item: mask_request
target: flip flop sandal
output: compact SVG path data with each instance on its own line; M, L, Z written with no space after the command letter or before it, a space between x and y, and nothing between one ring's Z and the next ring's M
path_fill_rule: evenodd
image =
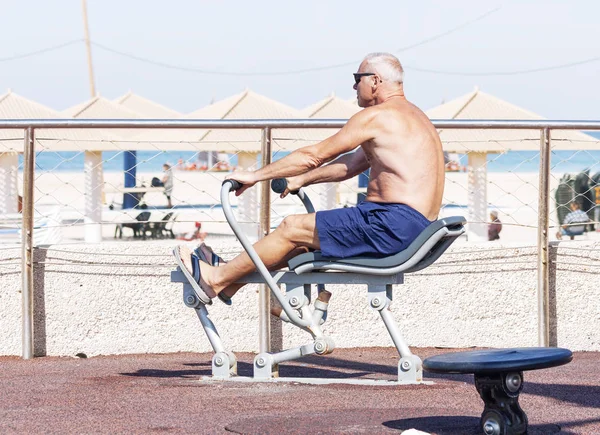
M227 263L225 260L215 253L211 247L203 243L201 243L194 251L196 255L204 261L211 265L216 267Z
M231 307L232 303L231 297L228 296L223 294L222 293L217 294L217 296L219 299L220 300L227 305Z
M212 248L202 243L194 251L194 252L200 260L217 267L227 262L224 260L213 251ZM221 293L217 294L217 296L222 302L231 307L232 303L231 298ZM209 263L208 258L212 258ZM196 275L193 276L196 277Z
M199 300L206 305L212 304L212 300L216 295L212 289L206 283L201 277L200 272L199 260L197 256L193 254L191 250L186 246L182 245L176 247L173 251L176 261L179 267L188 281L192 286Z

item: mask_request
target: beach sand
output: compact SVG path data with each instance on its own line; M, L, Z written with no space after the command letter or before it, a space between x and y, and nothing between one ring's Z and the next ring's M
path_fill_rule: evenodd
M533 245L537 244L538 202L538 189L539 175L535 173L488 173L488 195L489 210L497 209L504 228L500 235L502 242L512 242ZM176 208L177 218L173 230L177 233L193 232L195 222L201 222L203 231L218 235L232 234L220 206L220 186L227 172L173 171L174 185L172 201ZM60 229L61 243L82 242L84 235L85 185L84 174L79 172L36 172L35 185L35 208L38 215L47 216L60 214L60 219L64 222ZM116 223L135 218L139 212L135 210L126 212L120 210L122 199L123 174L119 172L104 172L103 237L113 240ZM467 172L447 173L441 217L460 215L468 217L467 204ZM292 196L282 199L272 192L271 197L272 209L271 214L272 226L277 225L285 215L304 212L298 199ZM151 212L151 220L159 220L168 212L166 196L159 192L149 192L144 199ZM340 184L337 196L339 206L355 204L358 190L357 178ZM561 174L551 174L550 212L551 240L555 236L557 222L553 191L558 185ZM321 209L322 188L318 186L311 186L306 189L317 209ZM138 185L144 184L149 185L152 178L161 174L138 173L137 178ZM128 230L122 240L127 240L133 233ZM237 206L237 198L231 194L232 205ZM109 209L110 204L116 205L114 210ZM595 237L599 234L589 233L589 237Z

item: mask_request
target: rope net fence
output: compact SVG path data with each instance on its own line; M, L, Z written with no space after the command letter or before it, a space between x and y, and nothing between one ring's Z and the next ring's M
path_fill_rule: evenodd
M203 240L233 237L220 205L220 185L235 170L260 168L261 130L213 130L87 129L35 129L34 211L34 246L86 243L86 228L99 225L102 241L123 241L160 239ZM535 247L538 228L540 139L538 130L462 130L457 128L440 130L445 152L446 178L440 217L464 215L470 226L483 228L483 237L497 235L501 241ZM551 130L550 192L548 200L551 241L560 236L577 240L600 240L600 142L596 137L578 132ZM3 129L0 139L0 249L15 253L3 259L3 269L20 257L23 181L23 131ZM305 188L317 210L355 205L365 197L368 173L342 182L318 184ZM276 161L297 149L314 143L334 133L333 129L272 129L272 160ZM251 232L258 229L261 203L259 186L255 186L239 197L231 196L236 217ZM285 216L304 212L302 205L291 195L283 199L272 192L270 200L271 228L275 228ZM588 216L585 223L567 219L573 203L579 204L579 217Z

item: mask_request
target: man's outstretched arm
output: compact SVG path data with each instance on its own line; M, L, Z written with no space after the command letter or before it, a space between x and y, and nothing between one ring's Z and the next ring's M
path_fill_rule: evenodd
M289 191L294 191L300 188L314 184L329 182L337 182L346 180L355 176L367 170L370 165L361 147L354 152L343 155L338 158L334 161L326 165L319 167L308 172L294 177L288 177L288 190L282 194L282 197L286 196Z
M317 144L298 149L283 158L268 165L256 171L245 171L235 172L227 176L226 179L233 179L242 183L243 187L236 192L237 196L248 188L260 181L283 177L292 177L309 172L331 161L337 157L354 150L363 143L374 138L376 131L374 119L378 111L373 107L362 110L351 117L345 126L334 135Z

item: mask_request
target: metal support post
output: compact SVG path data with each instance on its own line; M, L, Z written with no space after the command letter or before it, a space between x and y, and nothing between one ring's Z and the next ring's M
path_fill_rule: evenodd
M201 303L198 303L198 307L194 308L212 347L215 353L222 353L227 352L223 345L217 330L214 324L210 318L207 310L205 305ZM191 287L186 284L185 287Z
M538 312L538 346L549 347L549 266L548 262L549 258L549 227L548 204L549 198L550 158L551 144L550 131L547 127L540 130L540 159L539 182L538 215L538 265L537 290Z
M469 152L468 156L468 217L469 221L467 237L469 241L487 241L488 234L487 233L488 206L487 199L487 153L481 152Z
M270 292L266 284L259 284L259 353L271 352L270 296ZM266 237L270 230L270 186L269 182L263 182L261 185L260 225L260 238ZM262 129L261 140L261 167L268 165L271 161L271 130L269 127Z
M34 202L34 172L35 152L34 145L35 141L33 128L27 128L25 131L23 181L22 251L22 355L23 359L32 359L34 355L33 306L33 234L34 210L33 206Z

